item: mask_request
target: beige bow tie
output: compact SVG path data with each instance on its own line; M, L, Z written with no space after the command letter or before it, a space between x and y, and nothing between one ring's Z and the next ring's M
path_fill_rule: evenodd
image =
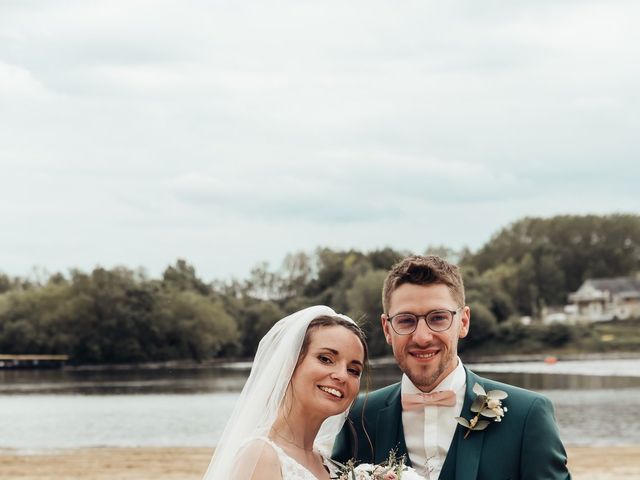
M454 406L456 403L456 396L454 390L447 390L443 391L439 391L428 393L407 394L403 394L401 400L403 410L415 410L433 405L438 406Z

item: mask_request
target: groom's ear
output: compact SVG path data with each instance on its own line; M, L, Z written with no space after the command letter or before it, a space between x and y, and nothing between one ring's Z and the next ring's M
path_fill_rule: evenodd
M471 318L470 308L466 305L461 312L461 321L459 329L459 338L463 338L467 336L470 326L470 316Z
M381 314L381 323L384 334L386 341L390 346L391 344L391 335L389 322L387 320L387 315L385 314Z

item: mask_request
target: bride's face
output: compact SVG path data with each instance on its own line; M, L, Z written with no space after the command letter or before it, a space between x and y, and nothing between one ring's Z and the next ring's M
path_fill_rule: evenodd
M298 406L304 409L305 414L314 415L325 417L338 414L349 408L359 390L365 352L360 339L352 332L341 326L327 326L314 329L310 336L310 342L306 355L298 365L291 379L291 399L293 403L292 407Z

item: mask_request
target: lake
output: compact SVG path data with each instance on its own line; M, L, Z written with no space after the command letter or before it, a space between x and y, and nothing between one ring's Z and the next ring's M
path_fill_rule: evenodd
M74 370L0 371L0 448L18 449L26 452L53 449L107 446L215 446L238 395L247 377L249 363L203 368L177 369L147 369L100 371ZM564 361L551 365L542 362L498 363L469 365L477 372L488 377L541 392L550 398L554 404L562 438L567 445L640 445L640 359L621 360ZM372 388L390 384L400 379L396 365L380 365L372 370Z

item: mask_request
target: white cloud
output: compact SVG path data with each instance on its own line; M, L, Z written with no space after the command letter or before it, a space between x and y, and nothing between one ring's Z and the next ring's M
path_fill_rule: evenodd
M33 76L27 69L17 66L4 63L0 61L0 96L9 97L19 96L20 97L30 97L41 98L46 96L46 90Z
M632 1L476 2L304 2L78 1L5 2L0 5L0 136L2 239L0 269L22 274L38 263L51 269L119 263L147 265L153 273L180 254L195 261L208 276L245 273L258 260L278 261L286 252L323 246L364 248L389 245L419 251L430 243L478 246L500 227L524 215L638 210L638 99L640 35L632 22L640 8Z

